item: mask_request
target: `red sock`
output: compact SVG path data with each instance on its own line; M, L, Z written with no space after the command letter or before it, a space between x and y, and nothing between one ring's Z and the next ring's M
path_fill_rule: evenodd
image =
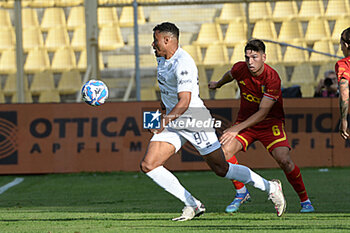
M302 177L299 167L296 164L295 167L293 171L287 174L286 172L285 174L288 180L295 190L299 197L301 202L307 201L308 197Z
M236 190L239 189L243 188L244 186L244 184L236 180L232 180L233 184L234 185ZM238 164L238 162L235 155L234 155L228 160L226 161L230 163L233 164Z

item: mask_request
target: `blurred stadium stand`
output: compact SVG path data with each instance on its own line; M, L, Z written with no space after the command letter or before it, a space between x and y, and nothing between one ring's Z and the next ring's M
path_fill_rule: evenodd
M208 81L220 79L222 75L233 63L244 59L244 46L248 38L266 39L273 42L266 42L267 50L267 63L276 68L280 75L284 87L300 85L304 97L312 97L315 86L325 70L332 69L337 58L329 55L342 56L338 43L341 31L350 25L350 11L349 0L252 1L248 3L244 1L195 0L186 2L173 0L140 0L138 8L138 37L140 57L141 81L141 100L155 100L160 98L156 86L156 62L151 44L153 40L152 30L155 25L164 21L174 22L180 29L180 45L192 55L199 68L200 92L203 99L215 99L236 98L237 84L233 83L214 94L206 89ZM86 47L86 26L84 0L22 0L22 17L24 62L25 102L75 102L87 68ZM98 0L97 23L99 30L98 40L99 54L98 61L102 80L106 82L110 89L110 101L136 100L134 76L135 72L135 51L134 24L132 0ZM1 80L0 103L9 103L16 102L16 46L14 0L0 0L0 74ZM303 47L305 51L288 45ZM321 54L313 52L310 49L325 53Z

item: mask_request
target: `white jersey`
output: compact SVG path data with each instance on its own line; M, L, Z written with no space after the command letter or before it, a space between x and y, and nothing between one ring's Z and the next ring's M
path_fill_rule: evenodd
M157 61L158 65L157 70L157 74L158 82L161 94L161 99L165 106L168 113L173 109L178 102L178 93L185 91L191 92L191 100L188 108L205 108L203 101L199 98L198 71L195 62L189 54L181 48L179 47L175 53L171 58L167 60L163 57L157 57Z

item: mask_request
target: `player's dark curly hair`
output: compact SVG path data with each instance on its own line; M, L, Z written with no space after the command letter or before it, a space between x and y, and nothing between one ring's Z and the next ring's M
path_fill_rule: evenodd
M170 33L178 39L179 39L179 34L180 34L179 30L175 24L168 22L164 22L160 24L159 24L153 28L153 32L157 31L162 32L166 32Z
M248 50L256 51L257 52L261 52L265 53L265 45L263 41L258 39L251 39L253 40L249 40L246 45L244 51L246 52Z
M344 30L341 34L341 39L345 42L350 45L350 27L348 27L348 28Z

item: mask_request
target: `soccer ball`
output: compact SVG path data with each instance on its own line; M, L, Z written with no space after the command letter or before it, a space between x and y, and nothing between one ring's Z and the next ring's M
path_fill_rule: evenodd
M92 106L99 106L103 104L108 97L108 89L104 82L103 82L99 80L89 80L89 81L85 83L82 87L81 91L82 99L88 104Z

